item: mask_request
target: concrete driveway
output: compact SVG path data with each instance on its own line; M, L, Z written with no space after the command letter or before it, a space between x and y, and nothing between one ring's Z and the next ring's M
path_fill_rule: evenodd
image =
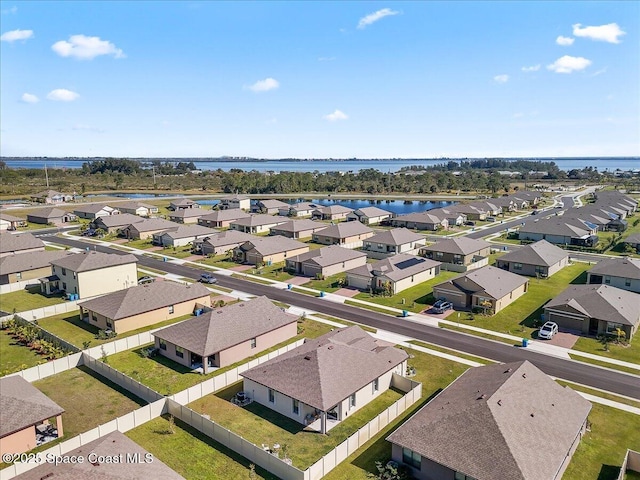
M572 349L575 344L580 337L578 334L569 332L563 332L559 331L552 339L548 340L537 338L537 332L535 340L542 342L552 345L565 348Z

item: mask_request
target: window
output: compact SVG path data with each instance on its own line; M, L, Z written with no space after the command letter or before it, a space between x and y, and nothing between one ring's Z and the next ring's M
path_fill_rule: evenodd
M293 414L298 415L299 415L299 401L295 399L293 399L292 402L292 408Z
M62 275L65 276L66 276L66 269L64 268L62 268Z
M167 350L167 346L165 340L161 339L159 339L159 348L163 350Z
M522 263L513 263L513 269L516 270L522 270L523 266Z
M350 396L349 401L349 406L350 408L354 408L356 405L356 394L354 393Z
M173 314L174 312L174 305L170 305L168 308L169 314Z
M607 322L606 333L609 334L614 334L616 333L616 329L623 329L623 325L619 323L609 322Z
M455 472L454 479L457 480L476 480L476 479L470 476L464 474L460 472Z
M72 275L75 280L76 277L76 272L72 272Z
M108 328L109 329L113 329L113 323L108 320L106 320L106 325Z
M626 278L625 281L625 285L626 287L630 287L631 285L631 279Z
M256 348L257 344L256 338L252 338L250 341L250 347L253 348L251 349Z
M65 282L64 281L62 284L63 290L65 290L66 292L67 286Z
M271 403L275 403L275 391L272 389L268 389L268 401Z
M175 349L176 356L180 358L184 358L184 350L182 347L176 346Z
M372 392L375 393L379 391L379 380L377 377L372 383Z
M97 323L98 319L96 314L92 314L92 319L95 323L96 321Z
M403 454L403 463L404 463L417 469L421 469L421 455L407 448L403 448L402 452Z
M442 257L444 256L443 252L436 252L436 256L438 257Z
M611 283L611 277L609 276L605 276L604 279L604 283L608 285L609 284Z
M22 276L21 272L17 272L16 274L16 278L17 280L21 280Z

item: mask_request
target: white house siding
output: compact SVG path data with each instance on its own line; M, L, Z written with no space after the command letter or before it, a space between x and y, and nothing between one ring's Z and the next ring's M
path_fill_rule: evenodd
M631 279L622 277L618 277L609 275L593 274L594 275L602 276L602 284L633 292L640 293L640 280L636 279ZM587 271L588 275L587 280L587 284L591 283L591 273Z
M77 293L81 299L87 298L131 287L137 285L137 270L135 263L121 265L83 272L77 274L69 269L65 269L64 275L60 266L53 266L53 274L57 275L60 279L60 285L66 284L65 291L69 293Z
M363 290L368 290L370 287L371 277L364 277L347 273L347 282L349 286Z

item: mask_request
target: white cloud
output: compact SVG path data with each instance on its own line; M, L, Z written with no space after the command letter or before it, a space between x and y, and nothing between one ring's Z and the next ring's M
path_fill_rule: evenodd
M28 103L37 103L39 102L39 98L35 95L28 93L24 93L21 98L23 102Z
M390 16L398 15L400 12L392 10L389 8L385 8L369 14L359 20L357 27L359 29L363 29L385 17Z
M528 66L523 67L520 69L524 72L531 72L538 71L541 67L541 65L540 64L536 64L538 65Z
M627 32L622 31L616 22L599 26L587 26L583 28L581 24L573 24L573 35L577 37L583 37L598 41L603 41L616 44L621 42L618 37L625 35Z
M55 89L48 93L47 98L54 101L63 101L68 102L73 101L79 98L79 94L75 92L65 89Z
M503 84L508 82L510 77L506 74L500 74L502 75L498 75L493 78L495 82L500 83L498 84Z
M51 47L54 52L63 57L73 57L82 60L89 60L101 55L111 55L115 58L125 58L126 56L121 49L116 48L116 46L107 40L102 40L98 37L90 37L83 35L73 35L69 37L69 41L62 40L55 43Z
M565 37L561 35L556 38L556 42L558 45L565 46L570 46L574 43L575 39L570 37Z
M592 64L592 62L584 57L575 57L566 55L556 60L553 64L547 65L547 69L548 69L557 73L571 73L575 71L583 70Z
M272 90L279 88L280 85L278 81L270 77L263 80L258 81L251 86L245 87L254 92L264 92Z
M331 122L341 121L346 120L348 119L348 115L347 115L343 112L337 109L332 113L324 116L323 117L324 119Z
M13 14L17 13L18 9L18 7L14 5L14 6L11 7L7 9L2 9L1 12L4 15L9 14Z
M33 30L21 30L17 29L12 31L6 32L0 36L0 41L3 41L11 43L15 41L21 40L25 40L29 39L33 37Z

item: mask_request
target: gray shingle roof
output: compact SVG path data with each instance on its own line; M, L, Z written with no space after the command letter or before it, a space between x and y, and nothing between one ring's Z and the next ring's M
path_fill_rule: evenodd
M407 359L408 355L402 350L388 346L380 347L373 338L359 327L355 325L347 328L330 332L316 339L308 340L299 347L242 373L243 377L268 387L315 408L326 411Z
M175 240L199 236L200 237L212 235L218 231L199 225L190 224L192 225L182 225L174 229L169 230L163 233L162 232L162 236L166 236Z
M542 240L515 250L504 255L499 258L500 261L515 262L530 265L537 265L550 266L554 265L563 259L569 257L568 252L544 240Z
M22 222L27 221L23 218L17 217L10 215L6 213L0 213L0 219L11 222Z
M185 206L194 205L197 203L192 200L185 198L180 198L182 199L177 199L170 202L170 206Z
M69 255L57 260L51 262L53 265L70 270L77 273L133 263L137 263L137 258L131 254L110 254L94 251L89 251Z
M353 209L340 205L336 205L324 206L318 205L316 210L324 215L332 215L344 213L348 213L353 211Z
M408 254L398 254L393 256L346 271L352 274L371 278L377 275L383 275L394 281L398 281L423 272L442 264L436 261Z
M289 207L289 204L275 199L267 199L265 200L261 200L257 202L258 204L259 205L269 209L274 208L280 208Z
M640 294L631 292L607 285L594 285L571 285L546 304L544 308L551 308L563 306L568 306L580 312L588 317L633 326L640 322Z
M336 245L329 246L317 249L292 257L288 260L295 262L314 263L323 267L333 265L358 258L366 257L366 253L346 248Z
M257 214L246 217L240 218L230 223L243 226L260 226L265 225L280 224L285 223L289 221L284 217L278 217L270 215L262 214Z
M564 220L561 218L552 217L548 218L542 218L537 221L528 223L520 228L519 233L540 233L552 235L560 235L572 237L582 237L591 233L586 226L579 221L574 219L568 219Z
M434 214L426 212L420 212L416 213L412 213L398 216L394 219L398 221L408 222L412 222L430 224L441 224L444 217L440 218L440 217Z
M204 357L224 350L289 324L297 322L298 317L286 313L280 308L276 306L266 297L262 296L254 299L210 311L204 314L154 332L154 336L165 340Z
M391 442L412 450L442 465L480 480L508 479L513 480L547 480L555 478L590 411L591 404L569 388L560 386L528 361L471 368L428 403L386 439Z
M118 291L80 303L80 306L104 316L109 319L116 320L189 301L210 295L209 289L198 283L184 285L169 281L157 281L152 283L141 285Z
M103 204L87 204L85 205L80 205L74 208L74 212L88 213L93 214L97 213L106 207L110 207L109 205ZM112 207L110 208L114 208L116 207Z
M10 434L41 422L46 419L62 414L65 410L19 375L0 378L0 437L4 437Z
M624 243L628 243L634 245L640 244L640 233L638 233L629 236L623 240Z
M201 220L212 221L217 222L234 220L242 218L246 218L250 216L250 214L241 209L228 209L226 210L218 210L210 212L200 217Z
M325 237L341 239L373 232L371 228L357 221L352 222L344 222L329 226L317 233Z
M67 256L69 252L62 250L57 250L55 251L50 251L30 252L29 254L19 255L10 255L0 258L0 275L7 275L12 273L23 272L46 267L50 267L50 262Z
M421 249L432 252L440 252L463 255L468 255L490 247L489 243L481 239L475 239L464 237L459 237L439 241L432 245L424 247Z
M268 255L303 248L310 248L307 244L295 240L287 237L276 235L277 236L261 237L257 237L243 244L238 248L247 251L253 248L261 255Z
M15 477L16 480L137 480L143 479L186 480L154 456L152 462L145 462L147 451L124 434L116 430L102 437L66 453L67 456L81 456L86 460L82 463L44 463ZM128 454L133 457L136 453L141 462L104 463L92 464L87 460L88 456L92 452L98 456L103 457L116 458L119 454L126 460Z
M227 231L217 232L209 236L205 239L200 239L205 243L209 244L214 247L243 243L243 242L250 241L256 238L255 236L242 232L234 230L225 230Z
M604 259L599 262L588 271L592 274L606 275L624 278L635 279L640 279L640 259L628 257L622 257L618 258L612 258Z
M199 208L188 208L186 209L182 209L169 213L169 218L186 218L201 217L210 213L212 211Z
M159 208L152 205L146 203L135 201L129 201L125 202L119 202L114 205L119 209L132 209L136 210L141 207L149 209L157 208Z
M16 252L18 253L22 250L34 249L35 248L44 248L44 244L43 241L27 232L15 234L7 232L0 232L0 253Z
M291 232L309 231L310 230L318 231L322 229L326 229L328 226L327 224L306 219L302 219L300 220L291 220L272 228L272 230Z
M168 220L159 218L153 218L149 219L144 219L140 222L137 222L131 226L139 232L147 232L154 231L167 230L172 228L176 228L180 225L175 222L172 222Z
M45 208L38 209L28 213L27 217L46 218L44 219L58 218L62 217L66 215L70 215L70 213L66 211L56 207L47 207Z
M465 279L469 279L476 284L487 294L495 299L499 299L524 284L528 282L528 279L519 275L491 266L486 266L471 271L435 286L433 288L445 286L446 284L453 285L464 291L465 290L471 291L471 285L465 285Z
M380 232L366 240L367 243L378 243L386 245L392 245L397 246L417 241L425 241L425 236L404 228L398 228Z
M99 217L96 221L97 224L101 224L108 228L125 227L132 224L137 223L143 222L145 219L139 216L127 213L122 213L124 214L106 216L104 217Z
M374 217L387 216L392 215L392 212L390 212L374 206L369 207L365 207L355 210L354 213L359 216L365 216L370 218Z

